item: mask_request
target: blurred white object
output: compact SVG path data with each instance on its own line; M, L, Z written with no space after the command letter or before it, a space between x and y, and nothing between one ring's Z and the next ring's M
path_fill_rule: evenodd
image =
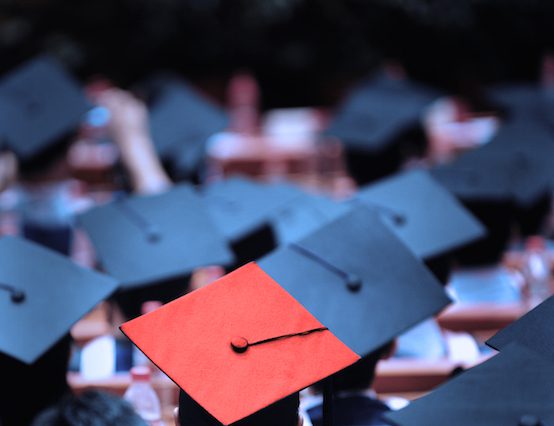
M465 365L473 365L479 360L480 354L478 346L474 338L467 333L461 332L453 332L447 331L445 334L445 338L448 349L448 357L451 361Z
M503 266L493 266L489 267L463 268L452 273L448 286L449 294L455 301L467 303L491 302L500 303L518 303L521 299L520 293L523 282L523 278L517 271L509 269Z
M499 126L499 119L492 115L477 115L472 113L463 102L452 98L442 98L435 102L428 110L424 120L424 124L430 145L430 156L434 162L443 162L449 160L461 151L476 148L491 141Z
M95 380L107 378L111 376L115 373L116 348L114 336L102 336L93 340L84 346L81 353L80 371L84 379L91 380Z
M429 319L420 323L408 330L398 337L396 349L394 357L433 359L442 359L446 354L446 346L442 332L435 319Z
M542 302L551 295L551 291L550 282L551 278L550 269L550 260L545 241L541 236L534 236L527 239L525 250L525 257L523 269L523 275L525 279L525 285L523 291L523 301L530 310Z
M157 395L151 384L151 372L149 368L145 366L139 366L131 368L132 383L126 391L124 395L124 399L131 404L136 412L149 426L163 426L161 419L161 405Z

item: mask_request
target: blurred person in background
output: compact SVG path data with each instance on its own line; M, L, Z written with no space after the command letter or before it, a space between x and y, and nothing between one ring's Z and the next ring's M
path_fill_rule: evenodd
M385 420L383 414L392 409L384 402L379 400L372 388L375 377L377 364L382 359L386 359L391 356L395 349L395 342L389 342L349 367L333 376L334 406L334 418L337 425L360 426L384 426L392 424ZM307 413L314 426L323 426L323 405L322 401L323 385L319 383L310 388L315 392L315 395L306 397L302 402L301 406Z
M79 395L68 395L57 404L45 410L33 421L32 426L142 426L146 426L146 423L134 412L132 407L122 399L115 395L96 390L91 390Z

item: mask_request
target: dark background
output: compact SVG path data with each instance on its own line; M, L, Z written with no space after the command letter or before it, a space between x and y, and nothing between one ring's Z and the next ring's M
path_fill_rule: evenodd
M304 105L335 105L350 85L385 63L400 63L411 77L446 89L455 95L476 93L486 84L508 81L530 81L539 78L543 55L552 48L554 37L554 2L541 0L447 0L130 0L0 0L0 71L4 72L26 59L44 50L55 53L84 81L101 74L124 88L131 87L153 71L164 69L177 71L223 101L225 84L232 73L246 68L255 74L261 84L264 108Z

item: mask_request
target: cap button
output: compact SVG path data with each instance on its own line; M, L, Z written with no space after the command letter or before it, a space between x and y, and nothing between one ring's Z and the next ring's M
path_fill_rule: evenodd
M147 234L147 238L150 243L156 243L161 239L161 235L159 231L154 227L153 226L149 226L146 232Z
M522 416L521 416L519 421L518 426L542 426L542 424L538 417L534 415L527 414Z
M357 276L353 274L349 273L347 276L347 288L352 292L359 292L362 286L362 282L361 279Z
M25 299L25 293L21 291L17 290L14 290L11 295L11 299L13 302L18 304L23 302Z
M242 337L235 337L233 338L232 338L230 343L232 348L234 352L239 353L245 353L249 346L248 340Z
M395 214L394 217L394 224L398 226L403 226L406 222L406 218L404 215L400 214Z

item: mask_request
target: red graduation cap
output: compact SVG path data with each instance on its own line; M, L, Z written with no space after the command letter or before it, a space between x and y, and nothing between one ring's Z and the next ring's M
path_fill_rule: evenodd
M150 313L123 324L120 329L163 371L183 390L220 422L226 425L243 419L277 401L331 375L356 362L359 358L300 304L253 262L225 276L208 286L184 296Z

